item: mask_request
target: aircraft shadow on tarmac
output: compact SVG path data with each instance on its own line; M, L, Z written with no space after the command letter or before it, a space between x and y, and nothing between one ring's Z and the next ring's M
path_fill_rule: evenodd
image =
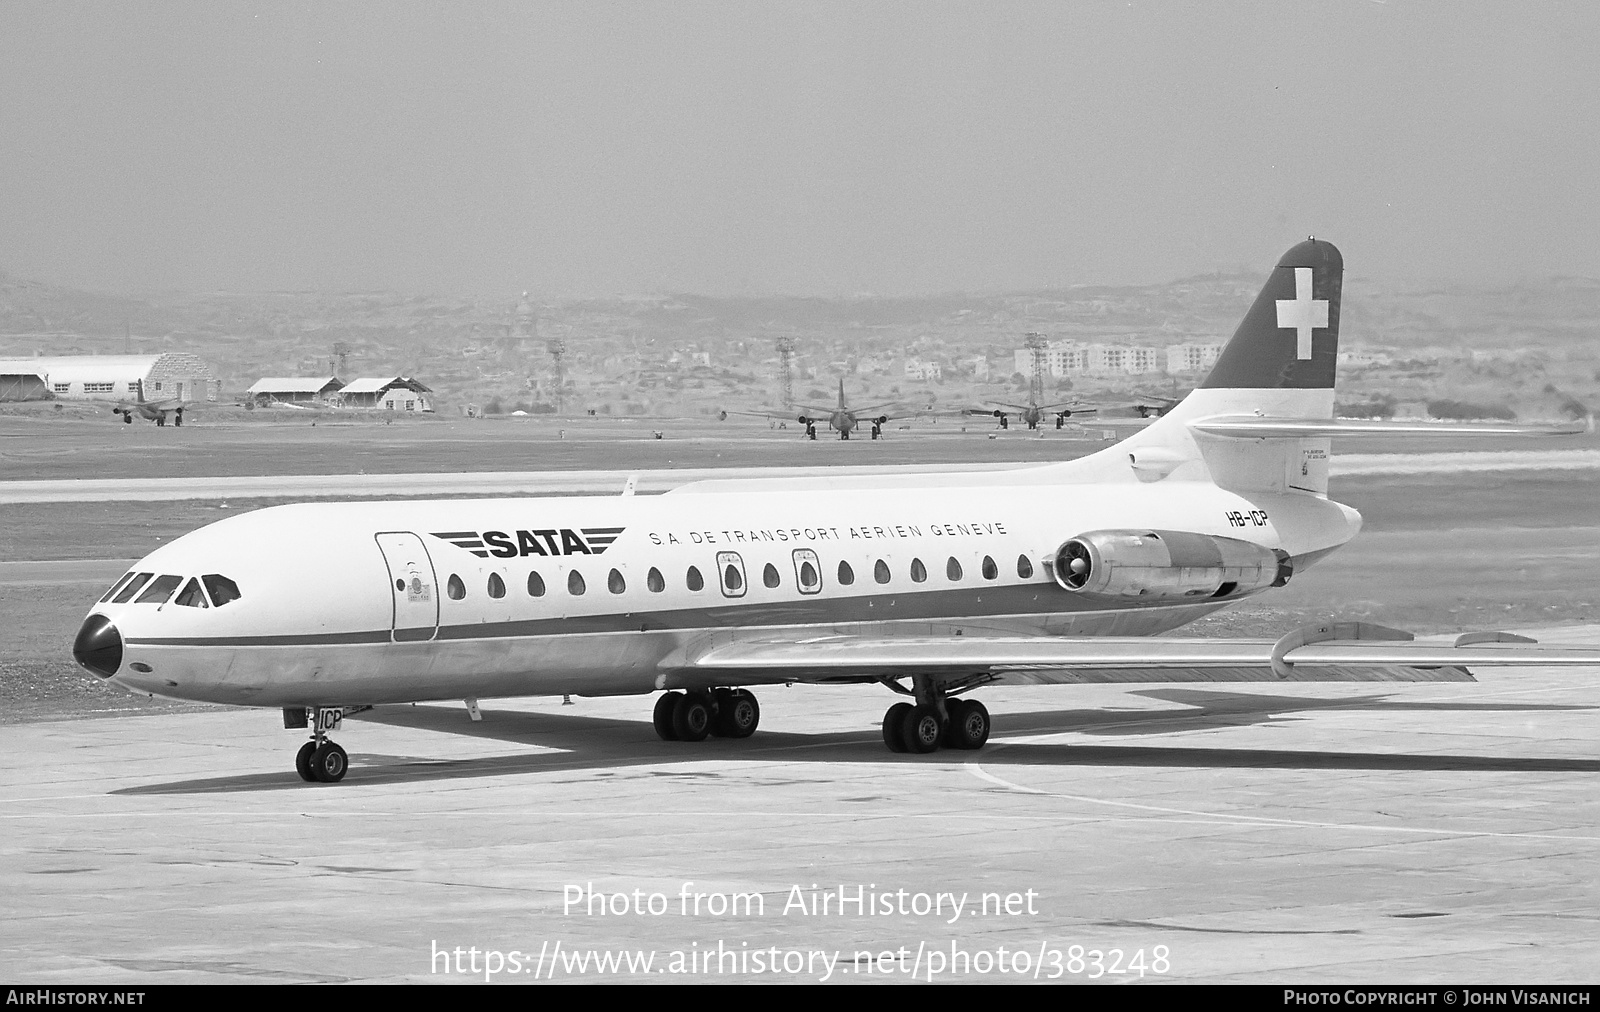
M351 720L540 747L538 752L454 760L353 752L346 786L454 780L532 773L637 768L711 760L746 762L909 763L979 761L988 766L1018 765L1327 770L1499 772L1600 772L1600 759L1163 746L1008 742L998 740L982 753L948 752L930 756L896 755L885 751L879 730L809 734L763 731L748 740L709 739L700 743L660 742L649 722L573 714L486 710L483 722L471 722L457 706L380 706ZM1003 715L1003 736L1070 733L1128 736L1268 724L1294 720L1293 711L1321 710L1542 712L1594 709L1579 705L1390 700L1384 695L1322 699L1165 688L1137 694L1180 704L1181 710L1066 709ZM334 786L304 783L290 770L134 786L111 792L129 796L325 788ZM699 777L721 774L664 772L660 775Z

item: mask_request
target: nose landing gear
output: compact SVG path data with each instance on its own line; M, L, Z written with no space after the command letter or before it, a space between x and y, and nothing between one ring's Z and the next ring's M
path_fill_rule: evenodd
M313 740L305 742L296 756L296 769L303 781L334 783L342 780L348 768L348 755L342 747L331 741L319 742Z
M304 743L296 754L295 763L296 772L305 782L337 783L343 779L348 770L348 755L344 749L327 737L328 732L341 729L343 715L370 708L315 707L311 708L285 708L284 713L285 728L312 728L312 739Z

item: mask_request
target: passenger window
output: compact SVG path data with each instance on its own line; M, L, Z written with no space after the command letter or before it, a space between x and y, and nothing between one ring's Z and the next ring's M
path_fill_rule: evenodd
M910 574L913 581L918 583L925 582L927 578L927 574L926 569L921 560L914 558L911 565Z
M742 597L745 592L744 570L741 556L735 552L719 552L716 557L717 565L721 580L722 591L726 597Z
M688 589L693 592L697 592L702 590L704 586L703 578L697 567L691 566L687 569L686 580L686 584Z
M1033 567L1031 562L1026 555L1019 555L1017 563L1017 568L1018 576L1023 579L1030 579L1033 575Z
M647 589L653 593L659 593L664 591L664 578L657 568L651 567L647 574Z
M821 588L819 566L815 552L808 549L798 549L793 552L793 559L796 570L797 583L802 594L814 594L819 592Z
M232 601L240 599L241 594L236 583L229 578L216 574L208 574L201 577L204 587L210 598L214 607L221 607Z
M463 600L466 594L464 584L458 575L452 574L449 578L447 584L447 595L452 600Z
M530 597L543 597L546 591L546 587L541 575L537 572L530 572L527 581L527 591Z
M162 575L149 583L146 589L138 597L134 603L139 604L145 603L164 604L181 582L183 577L176 575Z
M843 586L849 586L853 584L854 576L852 567L846 561L840 561L837 574L838 583Z
M963 577L963 570L961 565L957 559L953 556L948 559L946 569L947 579L953 582L960 581Z
M105 603L136 574L130 571L122 576L106 593L100 600L99 603Z
M764 566L763 573L763 585L769 589L776 589L780 584L780 577L777 569L772 563L768 563Z
M581 596L586 593L586 584L580 572L576 570L569 571L568 584L569 593L574 596Z
M890 571L888 566L885 561L880 559L875 562L874 569L874 575L875 581L879 584L887 584L890 580Z
M989 556L985 556L982 562L982 575L985 580L995 580L998 576L998 567L994 560Z
M498 573L491 573L488 579L487 590L489 597L493 599L499 599L505 596L506 590L504 582Z
M621 594L625 592L626 586L624 578L618 569L614 568L609 571L607 584L609 591L614 594Z
M148 573L139 573L133 580L126 584L121 592L117 594L113 602L119 604L125 603L130 600L135 593L142 588L144 584L150 580L154 574Z
M198 580L191 577L174 600L175 605L187 607L210 608L204 595Z

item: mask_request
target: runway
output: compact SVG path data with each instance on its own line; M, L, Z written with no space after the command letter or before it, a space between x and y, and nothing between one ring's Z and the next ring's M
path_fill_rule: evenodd
M608 470L492 471L203 477L11 480L0 482L0 504L284 498L297 499L362 496L469 496L617 494L631 477L640 493L663 492L697 480L746 478L835 478L859 475L884 476L972 471L991 472L1042 466L1036 462L985 462L785 467L715 467ZM1335 477L1365 475L1410 475L1534 471L1600 471L1600 449L1527 451L1476 451L1441 453L1343 454L1330 459L1330 473Z
M276 712L226 711L11 725L0 789L0 888L11 902L0 928L0 971L36 983L483 981L488 951L524 953L523 971L493 977L533 981L533 953L654 953L652 969L600 971L541 957L538 979L785 980L1036 979L1132 981L1152 982L1590 982L1600 934L1600 753L1593 733L1600 688L1592 674L1502 668L1463 685L1017 688L985 692L997 733L983 752L894 757L883 750L876 724L891 695L864 687L764 689L762 730L746 742L660 743L649 728L649 697L485 702L481 724L458 706L385 707L348 722L337 735L354 766L342 785L304 785L289 767L301 733L280 730ZM810 913L792 906L799 894L894 895L891 912ZM833 962L758 974L747 961L751 950L833 954ZM573 892L663 899L663 911L572 909ZM670 956L717 950L746 953L746 965L670 973ZM916 896L966 895L964 914L917 912ZM1540 632L1546 643L1600 643L1600 625ZM759 897L765 908L713 914L711 895ZM952 951L989 954L989 973L934 962ZM458 947L483 953L475 974L433 954ZM699 912L680 910L680 897L706 896Z

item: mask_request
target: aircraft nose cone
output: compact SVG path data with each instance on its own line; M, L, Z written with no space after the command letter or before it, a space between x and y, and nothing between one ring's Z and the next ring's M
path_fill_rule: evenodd
M86 619L75 639L73 646L73 658L81 665L102 678L113 676L121 666L123 653L123 643L120 633L110 619L103 615L95 614Z

